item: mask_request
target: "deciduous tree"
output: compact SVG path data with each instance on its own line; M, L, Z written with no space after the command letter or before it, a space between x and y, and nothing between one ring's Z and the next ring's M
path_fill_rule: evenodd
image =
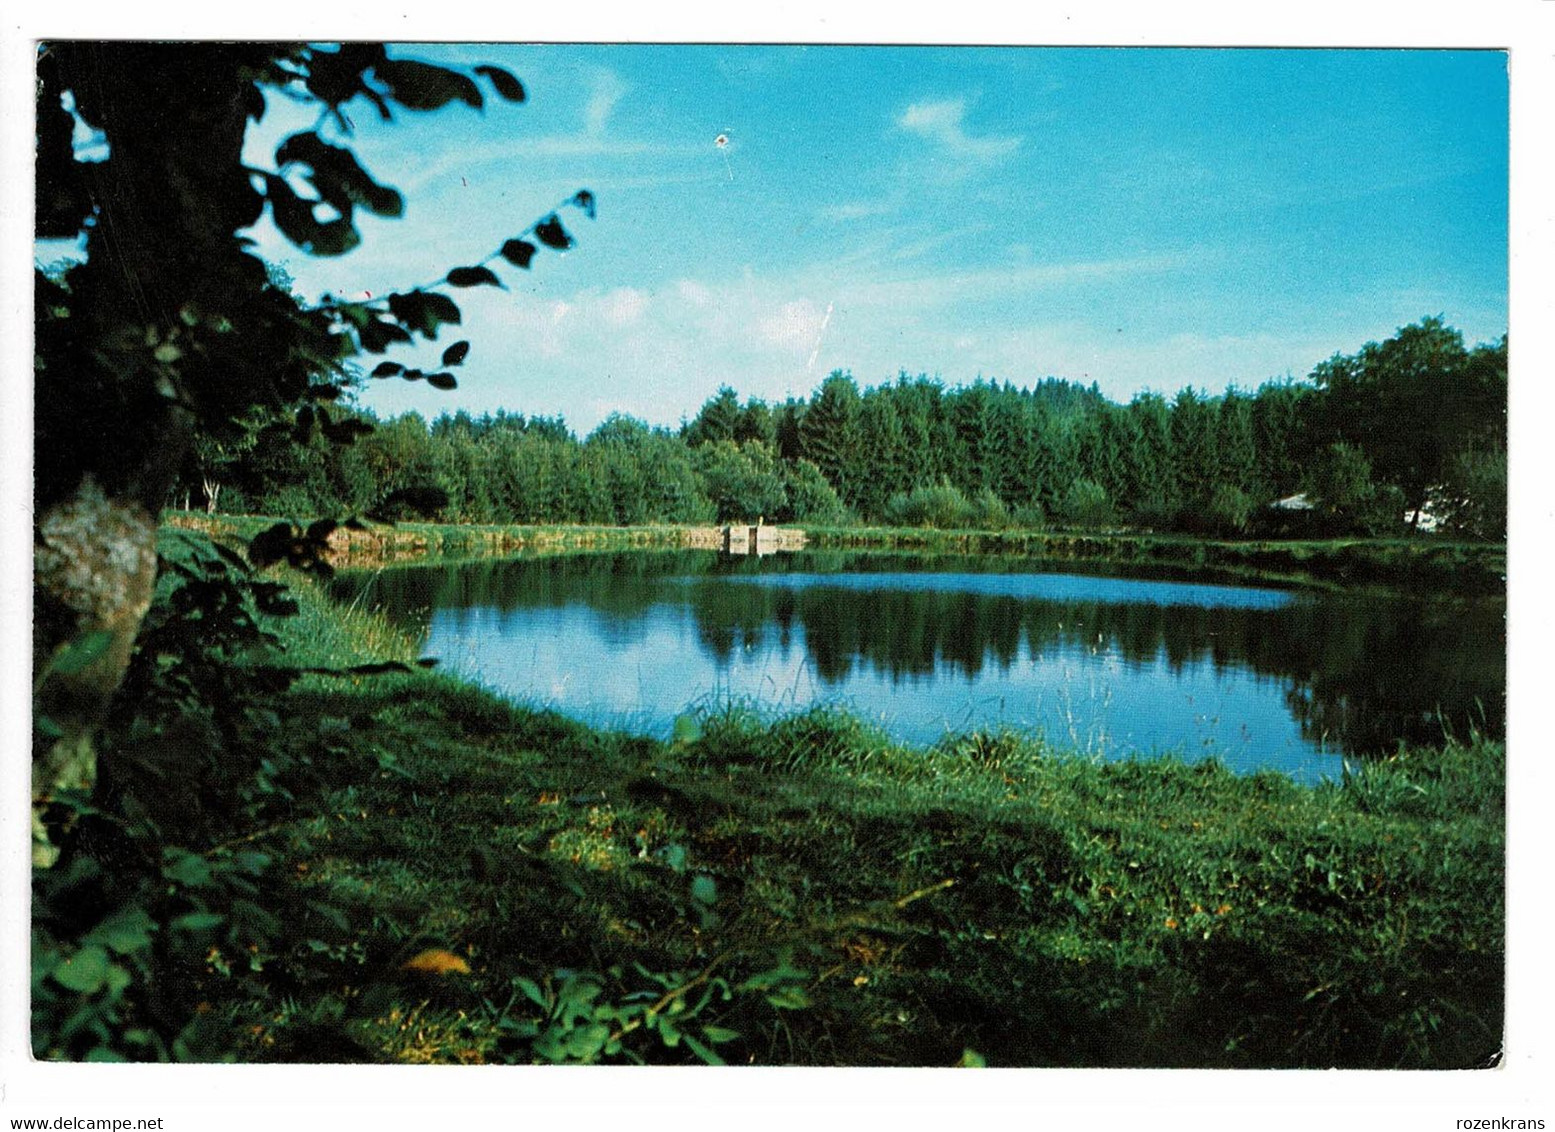
M345 443L366 426L331 410L346 381L345 360L437 334L461 319L450 290L500 283L489 262L525 269L542 247L565 248L573 241L556 212L528 225L479 262L451 268L442 283L360 302L332 299L310 308L272 280L243 232L266 215L303 252L340 255L358 243L357 214L399 217L405 200L362 168L349 144L353 113L395 114L525 99L519 79L495 66L458 71L392 55L381 45L124 43L47 43L39 50L36 234L44 238L84 238L85 259L59 279L36 274L36 476L34 669L41 677L39 740L34 752L34 800L39 807L61 786L89 786L95 777L94 729L126 666L157 577L156 518L195 435L219 445L242 435L254 408L291 411L299 440L318 432ZM317 107L317 125L284 138L270 167L250 167L242 154L248 128L266 114L268 94ZM435 374L384 361L372 373L451 387L469 344L448 346ZM82 161L72 141L78 121L101 135L107 159ZM46 830L37 824L34 849L41 864L55 854ZM592 216L595 198L583 190L567 202Z

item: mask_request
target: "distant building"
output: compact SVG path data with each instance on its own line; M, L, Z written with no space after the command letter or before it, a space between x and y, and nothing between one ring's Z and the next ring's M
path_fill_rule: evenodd
M1306 493L1298 493L1274 501L1269 504L1270 508L1277 510L1293 512L1303 512L1315 510L1315 506Z
M1444 524L1444 517L1439 508L1444 502L1433 492L1418 512L1406 511L1403 518L1406 523L1413 523L1415 530L1422 532L1435 532Z

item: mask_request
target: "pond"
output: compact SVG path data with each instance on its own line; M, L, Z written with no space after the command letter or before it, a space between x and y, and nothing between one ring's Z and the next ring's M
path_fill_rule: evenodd
M781 712L837 702L903 741L928 745L953 732L1008 727L1039 734L1056 744L1103 758L1169 753L1190 759L1214 755L1238 771L1277 769L1305 782L1340 775L1343 758L1391 750L1399 740L1439 742L1445 731L1502 733L1505 701L1505 601L1314 593L1141 574L1056 572L1050 564L1014 559L825 552L733 559L708 552L638 552L397 568L341 575L336 595L380 609L422 641L423 654L514 700L558 710L592 724L668 737L677 714L732 701Z

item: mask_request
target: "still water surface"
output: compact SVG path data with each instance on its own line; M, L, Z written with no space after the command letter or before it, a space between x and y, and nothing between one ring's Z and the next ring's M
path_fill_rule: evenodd
M561 711L593 724L667 736L676 716L690 707L752 701L780 712L839 702L906 742L933 743L951 732L1012 726L1103 758L1170 752L1189 759L1215 755L1237 770L1278 769L1306 782L1339 775L1343 757L1391 749L1398 739L1439 740L1445 727L1500 732L1504 709L1504 602L1320 594L1139 576L1035 572L1029 560L818 553L735 560L704 552L633 552L396 569L341 577L340 597L377 606L423 641L423 653L513 699Z

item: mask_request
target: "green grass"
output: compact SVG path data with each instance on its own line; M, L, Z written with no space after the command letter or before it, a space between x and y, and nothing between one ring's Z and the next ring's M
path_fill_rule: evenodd
M590 549L615 550L678 547L684 545L690 531L703 528L661 525L626 527L570 525L491 525L400 522L363 524L361 530L341 532L351 540L349 552L340 556L339 565L371 565L389 561L412 560L456 561L532 552L555 553ZM245 543L277 523L291 521L270 516L234 515L170 511L163 514L164 525L198 532L233 544Z
M296 819L262 832L261 844L305 893L341 911L350 943L301 938L218 1005L241 1026L243 1058L439 1062L623 1059L837 1065L955 1065L970 1049L993 1066L1474 1066L1495 1058L1502 1042L1504 748L1475 739L1368 763L1343 784L1305 789L1274 773L1238 777L1214 762L1094 762L1005 733L953 737L928 750L902 747L850 716L824 710L776 720L733 705L683 722L673 743L598 732L555 715L524 711L442 674L420 672L366 678L310 677L288 692L287 719L318 721L376 772L297 805ZM411 655L379 618L335 608L304 581L298 616L279 623L297 663L335 666ZM456 956L469 971L430 976L403 967L429 948Z

